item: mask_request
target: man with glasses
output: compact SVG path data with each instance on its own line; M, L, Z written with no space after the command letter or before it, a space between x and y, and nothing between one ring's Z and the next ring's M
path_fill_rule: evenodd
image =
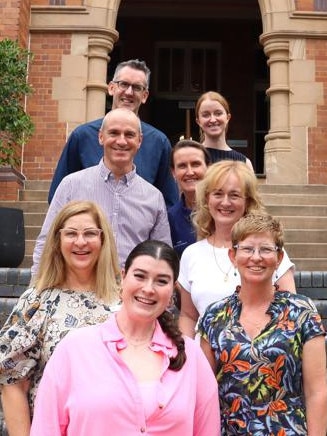
M164 197L167 206L172 206L178 199L178 189L170 171L170 159L171 145L166 135L149 124L141 122L142 133L143 137L141 146L134 159L137 173L160 190ZM98 134L103 118L80 125L71 133L59 159L49 191L48 201L51 202L56 189L63 178L69 174L98 164L103 155L103 149L98 142ZM108 92L112 99L112 109L121 108L131 109L137 116L141 104L145 104L149 95L149 89L150 71L144 61L134 59L119 63L116 68L113 79L108 83Z

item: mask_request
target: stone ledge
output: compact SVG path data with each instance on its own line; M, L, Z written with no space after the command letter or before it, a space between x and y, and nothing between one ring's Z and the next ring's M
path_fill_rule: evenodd
M16 298L20 296L23 291L27 288L30 282L31 278L31 273L30 268L0 268L0 297Z
M15 297L19 296L24 289L29 285L31 278L31 272L30 268L0 268L0 296ZM327 271L295 271L295 281L299 294L301 289L303 292L306 288L308 293L314 298L318 298L327 299Z

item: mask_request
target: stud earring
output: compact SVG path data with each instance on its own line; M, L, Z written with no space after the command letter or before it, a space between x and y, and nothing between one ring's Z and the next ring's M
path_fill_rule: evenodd
M277 282L278 278L278 274L276 269L275 274L275 279Z

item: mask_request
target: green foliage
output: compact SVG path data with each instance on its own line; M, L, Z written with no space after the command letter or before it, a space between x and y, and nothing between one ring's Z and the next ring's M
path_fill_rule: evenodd
M32 93L32 88L27 82L27 73L28 63L31 58L31 53L27 50L19 46L18 42L8 39L4 39L0 41L0 166L7 165L18 166L20 161L20 148L30 137L34 130L34 125L29 115L27 115L24 109L24 97Z

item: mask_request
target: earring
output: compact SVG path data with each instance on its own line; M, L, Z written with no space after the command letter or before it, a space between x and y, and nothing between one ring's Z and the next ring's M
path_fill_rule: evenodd
M173 308L173 307L175 304L175 297L174 293L173 293L170 298L167 308L168 311Z
M123 290L121 286L120 285L118 294L119 298L119 302L122 303L122 294Z
M275 279L277 282L278 278L278 273L276 269L275 274Z
M237 275L237 269L238 268L234 267L234 277L238 276Z

